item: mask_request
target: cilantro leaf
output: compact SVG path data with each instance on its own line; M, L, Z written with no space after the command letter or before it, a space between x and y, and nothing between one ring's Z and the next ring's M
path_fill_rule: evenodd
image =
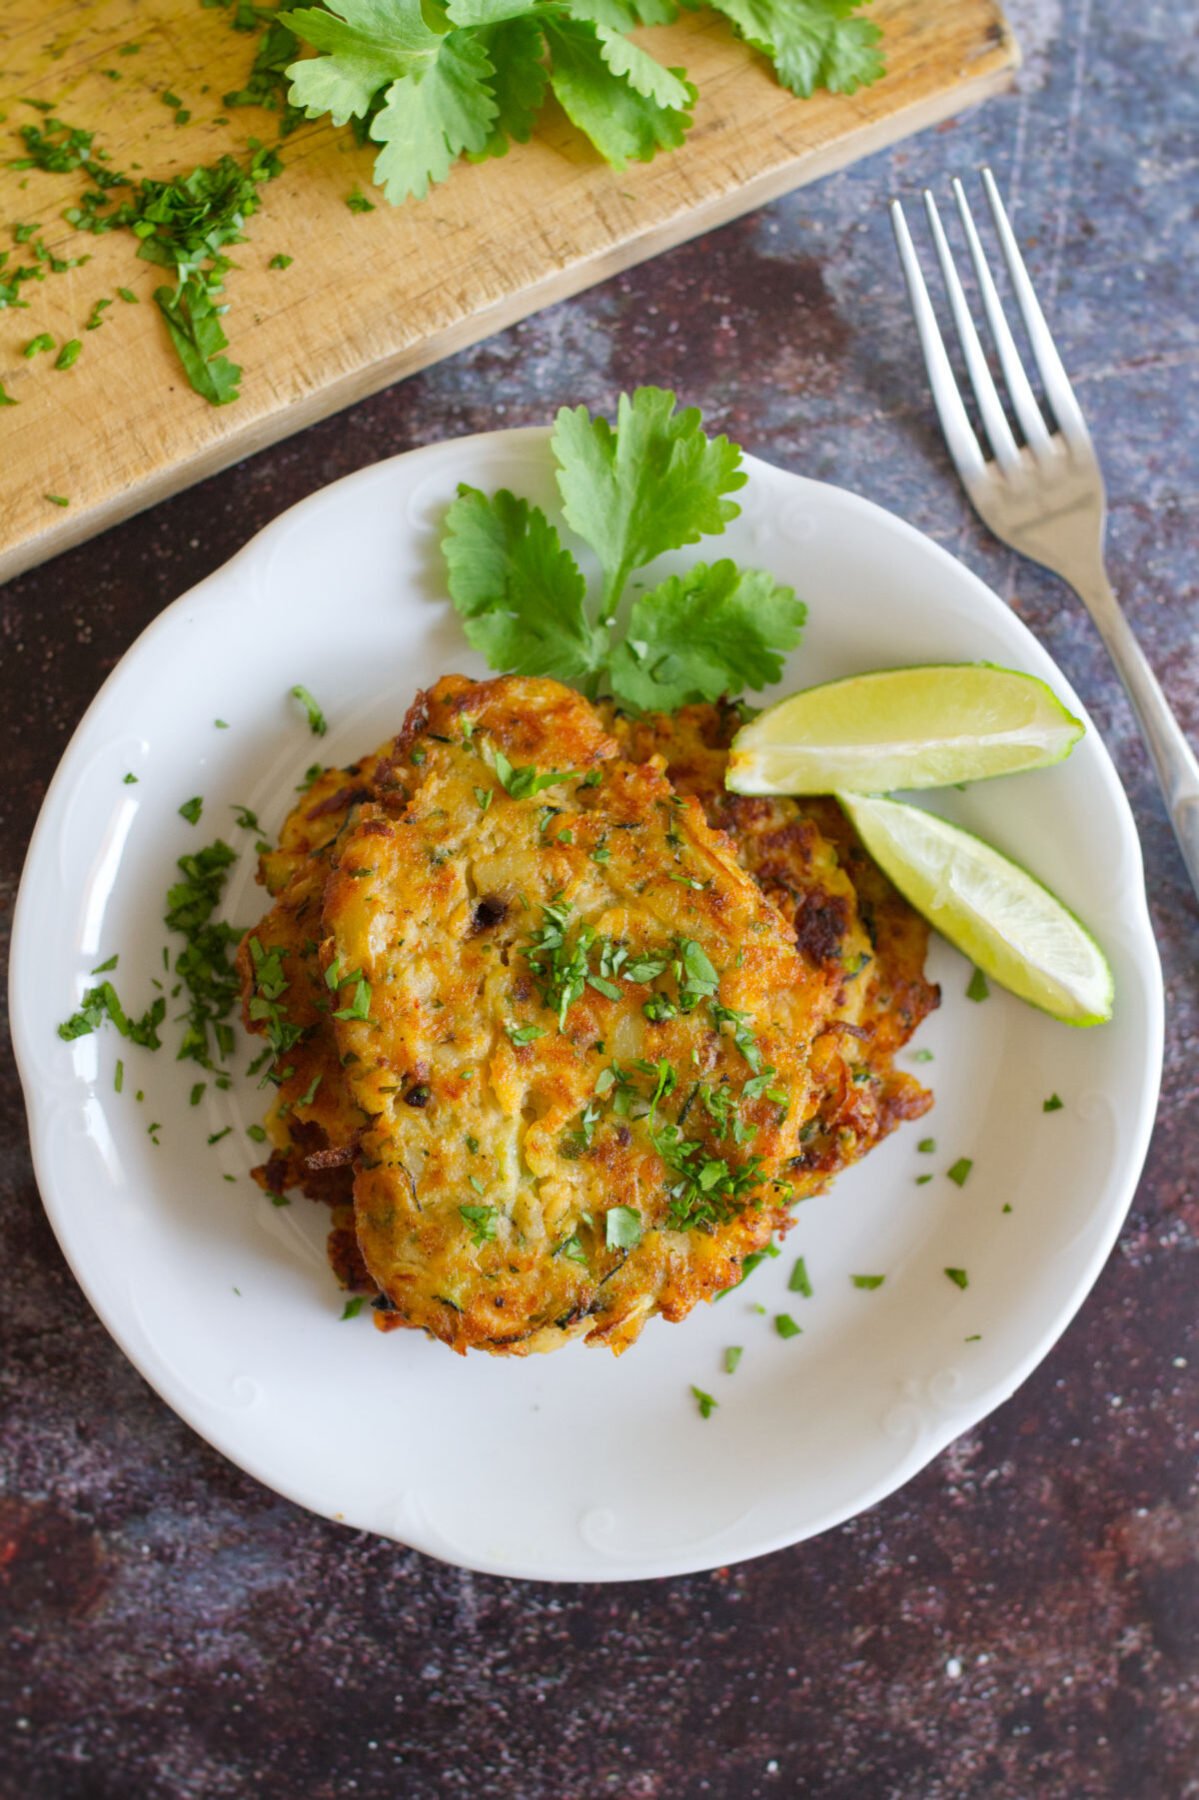
M725 692L764 687L777 680L782 670L780 651L798 645L807 609L790 588L777 583L766 571L743 569L724 558L712 565L698 563L684 574L672 576L636 599L630 612L627 638L612 652L611 682L617 697L645 709L672 709L692 701L717 699Z
M820 86L836 93L850 94L880 78L885 68L878 48L883 34L875 23L856 16L864 0L708 0L714 9L725 15L748 42L771 60L781 82L801 97L808 97Z
M314 118L328 110L335 125L343 125L352 117L364 117L381 88L410 73L417 62L435 56L441 39L426 23L419 0L332 0L328 8L304 8L279 14L280 22L324 55L296 62L288 68L290 102Z
M745 485L740 449L724 437L708 438L702 430L702 416L697 408L676 409L676 396L668 390L647 387L620 397L615 429L604 418L592 419L585 407L559 410L551 443L559 464L558 482L567 523L597 552L605 575L605 604L610 612L617 606L630 572L668 550L697 542L704 533L719 534L740 509L724 495Z
M487 82L494 72L481 40L467 31L455 31L438 40L436 59L391 83L384 104L371 122L370 137L384 146L375 161L375 178L392 204L398 204L408 197L425 198L431 183L444 180L461 152L482 153L490 140L498 106Z
M741 569L728 558L668 577L633 600L621 629L622 601L632 570L707 533L719 533L740 508L726 496L744 484L740 450L723 437L707 438L698 409L678 409L674 393L649 387L620 398L616 427L580 408L559 411L552 440L566 521L597 552L604 578L597 619L589 612L585 577L542 509L501 489L490 498L463 484L448 511L442 544L450 592L469 640L497 668L571 681L591 694L607 690L632 707L666 709L772 683L782 674L782 653L798 644L807 608L766 571Z
M510 140L527 143L548 89L548 73L543 61L544 37L540 21L528 15L507 19L479 35L493 72L491 91L497 108L488 139L481 150L467 152L472 161L506 154Z
M501 489L491 498L462 483L446 517L447 534L443 540L450 594L463 619L467 640L495 666L535 675L553 675L566 682L583 681L597 670L605 655L608 634L590 623L585 612L585 582L577 565L541 509Z
M621 61L612 32L585 19L547 15L544 24L552 60L550 84L564 112L615 169L622 169L631 161L649 162L659 149L677 148L692 123L691 108L697 92L679 71L661 71L662 76L671 80L670 92L679 97L670 105L637 90L614 63ZM648 77L642 73L643 85L648 85Z

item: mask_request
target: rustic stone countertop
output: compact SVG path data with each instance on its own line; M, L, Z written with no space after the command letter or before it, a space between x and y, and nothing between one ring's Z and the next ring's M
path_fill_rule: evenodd
M943 543L1010 600L1062 665L1102 728L1137 814L1169 1005L1164 1090L1148 1165L1117 1247L1075 1324L1014 1398L891 1499L820 1539L746 1565L690 1578L606 1588L532 1585L470 1575L300 1512L218 1457L159 1401L107 1337L68 1272L38 1203L12 1059L0 1068L0 1395L0 1798L27 1800L239 1800L251 1796L496 1796L506 1800L698 1800L699 1796L1172 1800L1199 1794L1199 1508L1196 1485L1199 915L1128 707L1084 611L1057 584L988 540L949 470L927 397L882 201L989 161L997 172L1109 474L1112 579L1186 729L1199 739L1199 621L1194 514L1199 491L1195 198L1198 75L1193 7L1023 0L1010 9L1027 58L1014 93L538 316L146 513L0 591L0 928L7 930L25 846L61 749L99 684L146 622L293 502L346 472L443 436L546 420L563 400L610 408L621 386L671 384L757 455L864 492Z

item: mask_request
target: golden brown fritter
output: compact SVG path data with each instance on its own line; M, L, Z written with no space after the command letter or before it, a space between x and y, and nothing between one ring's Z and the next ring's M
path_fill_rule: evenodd
M546 1349L577 1332L623 1349L655 1310L674 1318L736 1279L738 1261L784 1222L789 1191L783 1171L809 1107L808 1048L831 1006L833 982L807 974L794 954L792 934L691 800L676 795L655 765L623 762L587 700L552 681L510 677L482 684L442 680L421 705L426 718L408 757L422 761L401 814L365 806L345 834L325 890L323 963L341 1001L332 1021L349 1088L368 1121L356 1153L355 1218L365 1265L402 1320L458 1348Z
M911 1074L895 1068L893 1058L940 1000L939 990L923 976L929 929L860 846L852 827L834 800L750 797L731 793L723 786L728 748L742 721L736 705L704 705L634 719L605 707L609 726L626 755L637 759L659 756L676 791L697 797L711 826L728 834L743 865L794 929L799 956L838 983L834 1014L813 1046L813 1082L821 1097L815 1116L802 1128L796 1176L798 1192L813 1193L902 1122L925 1114L933 1098Z

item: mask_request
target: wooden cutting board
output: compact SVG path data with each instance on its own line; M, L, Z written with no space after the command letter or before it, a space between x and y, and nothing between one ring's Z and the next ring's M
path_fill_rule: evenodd
M715 14L697 13L642 37L666 65L683 65L700 88L694 127L682 149L616 174L550 104L533 141L498 161L460 167L424 202L391 209L369 187L374 152L322 123L306 124L281 144L285 173L268 186L228 282L230 357L244 368L240 400L212 408L184 382L151 297L165 272L137 259L129 232L84 238L60 218L85 187L78 175L12 171L6 161L21 151L16 127L40 117L21 97L51 101L58 117L95 132L113 167L167 178L228 151L242 155L249 135L275 142L275 117L252 107L223 114L221 95L244 84L257 40L230 28L231 13L190 0L5 0L0 19L0 233L7 247L13 225L37 222L48 249L64 258L92 252L89 263L22 288L29 310L0 309L0 377L17 405L0 408L0 581L214 471L536 310L976 102L1006 84L1019 53L996 0L877 0L871 14L884 30L887 76L859 94L796 100ZM84 345L73 368L56 371L52 353L25 360L22 348L39 332ZM141 304L112 301L98 330L83 330L94 304L124 286ZM357 184L379 202L374 213L353 214L345 201ZM288 270L268 268L276 252L295 258ZM177 125L169 91L192 115Z

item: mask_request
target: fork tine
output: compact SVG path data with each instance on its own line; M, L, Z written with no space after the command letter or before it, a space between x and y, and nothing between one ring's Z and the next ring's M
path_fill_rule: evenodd
M989 327L1013 406L1026 441L1036 454L1048 453L1050 447L1049 434L1010 330L973 218L962 182L954 177L953 189Z
M968 486L983 477L985 465L981 449L962 401L940 332L901 205L895 200L891 205L891 218L932 392L949 452L961 478Z
M925 189L924 202L951 308L971 383L996 461L1005 473L1015 468L1019 461L1019 452L981 346L932 193Z
M1008 271L1045 391L1063 437L1071 447L1090 447L1090 437L1072 387L1061 361L1031 282L991 170L984 166L982 179Z

